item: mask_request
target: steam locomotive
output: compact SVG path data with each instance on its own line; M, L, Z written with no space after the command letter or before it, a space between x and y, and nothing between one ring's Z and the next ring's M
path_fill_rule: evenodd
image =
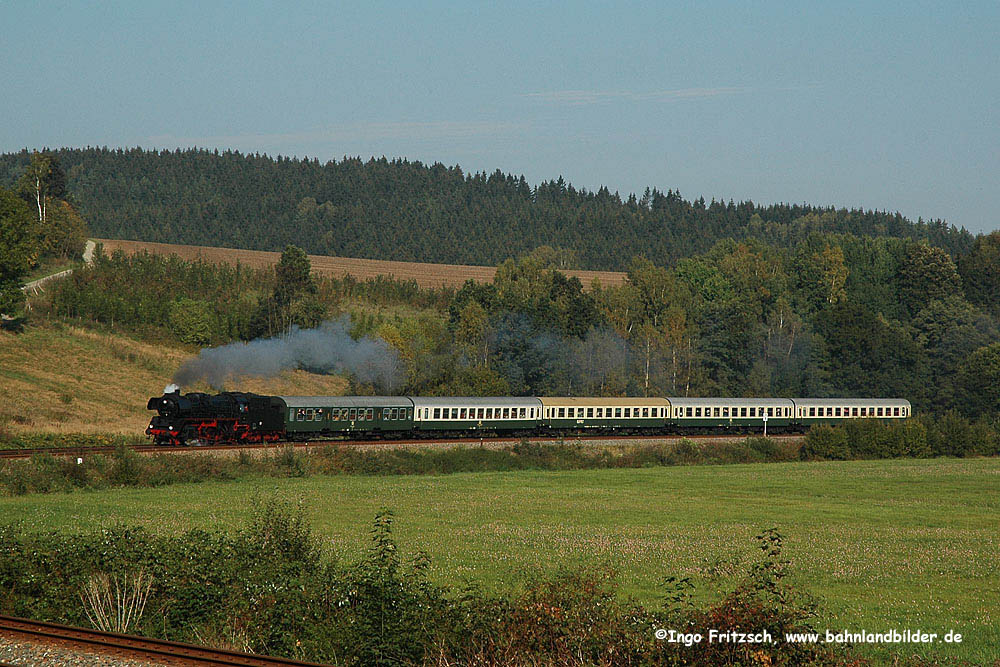
M157 411L145 432L159 445L237 444L320 439L362 439L436 437L633 434L658 434L800 432L817 423L833 424L849 419L868 418L894 421L911 417L911 404L903 399L847 398L699 398L677 397L635 398L579 397L428 397L406 396L269 396L238 392L181 394L178 387L170 385L162 396L150 398L146 408Z

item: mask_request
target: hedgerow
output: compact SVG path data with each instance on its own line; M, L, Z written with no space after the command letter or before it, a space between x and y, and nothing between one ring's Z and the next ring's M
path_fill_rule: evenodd
M852 657L841 647L784 643L784 632L811 632L816 604L784 582L788 564L783 556L781 536L772 529L760 533L761 554L737 587L717 602L700 607L690 603L688 583L664 587L664 606L650 609L620 595L615 572L604 569L568 570L531 580L520 591L489 595L473 587L459 590L434 584L428 578L429 557L419 552L405 558L392 536L393 514L384 510L376 516L367 553L357 562L341 562L324 551L299 509L274 500L258 501L249 523L231 535L192 531L171 538L124 526L87 534L30 533L17 525L0 526L0 613L86 626L92 621L81 592L95 577L116 582L147 581L143 611L130 630L140 634L343 665L660 665L711 664L832 665L852 663ZM771 632L775 643L725 647L705 642L690 647L657 639L655 631L666 628L706 633L709 628Z

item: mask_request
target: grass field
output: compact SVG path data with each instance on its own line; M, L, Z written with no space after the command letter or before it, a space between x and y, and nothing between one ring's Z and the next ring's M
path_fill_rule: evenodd
M401 280L414 280L422 288L459 287L468 279L480 282L492 282L496 267L408 262L310 255L312 270L322 275L339 278L348 274L362 281L381 275L394 277ZM201 259L212 262L225 262L259 268L276 264L281 253L235 249L103 239L94 239L103 244L106 254L118 249L128 254L145 250L157 254L174 254L185 260ZM618 286L625 282L625 272L574 270L565 270L566 275L579 277L586 291L590 289L595 278L605 286Z
M362 551L373 514L385 506L397 514L397 538L406 553L422 547L432 556L434 578L457 585L468 579L496 589L518 585L529 572L550 572L561 565L606 564L620 571L624 591L650 605L657 602L661 579L670 574L693 577L705 596L727 589L753 558L755 533L774 525L786 536L795 582L820 598L824 615L818 627L878 631L913 628L943 633L953 629L965 635L965 643L902 650L985 662L1000 657L1000 459L941 459L713 466L559 472L486 473L412 477L337 477L180 485L156 489L41 495L0 500L4 516L40 530L83 531L123 522L166 533L194 527L228 530L246 518L255 493L301 500L314 527L329 547L351 558Z
M181 363L192 356L194 352L175 347L139 342L124 336L100 333L76 327L43 324L29 326L20 335L0 330L0 429L16 432L73 433L123 433L141 437L151 414L145 409L148 398L161 392ZM226 388L277 394L291 392L324 395L342 395L347 383L343 378L295 371L269 380L244 380Z

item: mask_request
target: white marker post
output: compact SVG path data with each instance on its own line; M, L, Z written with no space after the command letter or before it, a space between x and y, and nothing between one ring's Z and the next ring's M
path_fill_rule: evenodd
M766 413L765 412L762 416L763 424L763 436L766 437L767 435L767 425L768 417Z

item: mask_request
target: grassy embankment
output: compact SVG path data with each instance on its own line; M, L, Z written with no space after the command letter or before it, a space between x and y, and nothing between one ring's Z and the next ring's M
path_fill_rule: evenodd
M433 560L432 577L455 584L471 579L493 589L517 586L527 573L586 563L609 564L621 573L624 591L651 605L656 602L663 576L692 576L704 597L725 589L749 561L755 532L774 525L784 533L796 584L821 598L820 627L878 631L913 628L943 633L953 629L965 635L963 643L894 650L984 662L996 658L1000 637L1000 570L996 567L1000 545L1000 459L939 459L776 464L552 472L481 473L412 477L324 477L178 485L161 488L27 496L0 500L4 516L38 530L84 531L121 522L171 534L193 527L227 530L245 520L254 494L300 498L314 527L335 550L354 557L366 546L371 518L380 507L392 508L397 514L397 534L402 550L427 549Z
M22 334L0 331L0 434L133 434L139 441L150 417L145 403L149 397L160 393L180 364L196 352L192 349L137 341L128 337L54 323L28 325ZM326 395L343 393L347 383L343 378L296 371L271 380L246 380L226 388L279 394L287 392Z

